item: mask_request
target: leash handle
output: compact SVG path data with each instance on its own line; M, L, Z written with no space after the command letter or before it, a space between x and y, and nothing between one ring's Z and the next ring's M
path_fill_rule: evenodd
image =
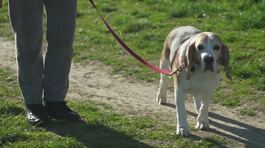
M134 52L131 48L129 48L126 44L114 31L104 18L101 14L94 2L93 0L89 0L93 7L97 12L101 19L103 21L106 26L108 30L119 43L121 46L135 58L140 62L150 68L150 69L159 73L171 76L175 74L175 73L180 70L177 70L173 72L172 72L169 70L165 69L161 69L158 67L152 64L145 60Z

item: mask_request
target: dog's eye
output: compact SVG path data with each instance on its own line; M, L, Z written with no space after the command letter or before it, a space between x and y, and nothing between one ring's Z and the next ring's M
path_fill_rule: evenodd
M197 46L198 51L199 50L203 50L204 48L204 46L200 44L200 45Z
M220 49L220 46L218 45L216 45L212 48L217 51L218 50Z

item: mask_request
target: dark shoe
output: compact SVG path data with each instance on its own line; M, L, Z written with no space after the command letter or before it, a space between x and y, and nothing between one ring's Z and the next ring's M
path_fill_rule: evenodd
M78 113L70 109L66 104L66 102L46 102L45 107L45 109L48 114L51 118L64 120L71 121L76 121L80 119L80 117Z
M39 125L43 125L47 123L49 118L47 113L45 111L42 105L43 104L36 104L32 105L26 105L26 115L27 119L30 124L38 126Z

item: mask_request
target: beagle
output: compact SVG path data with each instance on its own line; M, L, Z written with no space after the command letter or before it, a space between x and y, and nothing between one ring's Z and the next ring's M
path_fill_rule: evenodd
M229 66L229 51L227 46L222 42L217 34L210 32L203 32L192 26L186 26L182 27L176 28L170 32L165 41L160 61L160 68L174 71L178 69L183 69L174 75L174 93L176 106L177 126L177 135L188 136L189 132L185 107L185 95L188 94L192 95L194 100L196 110L198 114L196 128L203 130L209 128L208 114L208 110L214 90L219 80L221 66L223 66L227 77L231 80L231 76ZM161 74L158 92L156 100L159 104L163 104L167 102L167 90L168 76Z

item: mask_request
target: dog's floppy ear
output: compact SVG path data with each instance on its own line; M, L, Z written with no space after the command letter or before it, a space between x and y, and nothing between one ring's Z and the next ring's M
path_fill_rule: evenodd
M185 67L187 73L186 75L186 79L189 80L191 76L190 75L190 71L192 66L195 62L195 42L193 41L191 41L187 46L185 50L185 51L180 58L181 58L181 65Z
M226 72L226 77L231 80L232 80L230 68L229 63L229 57L230 53L229 55L229 50L227 46L226 45L222 43L221 48L221 54L219 58L219 60L218 60L220 65L224 66L225 74Z

